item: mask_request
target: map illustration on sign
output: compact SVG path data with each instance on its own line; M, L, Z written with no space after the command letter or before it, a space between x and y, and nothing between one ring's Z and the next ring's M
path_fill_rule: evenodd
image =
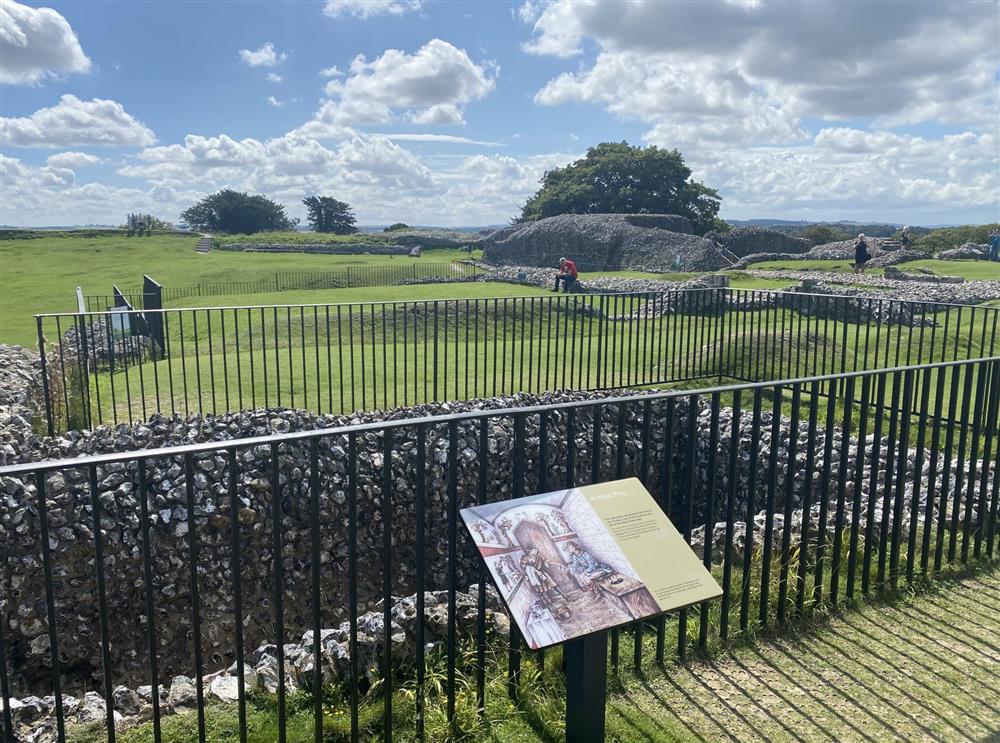
M720 596L721 589L639 481L633 478L558 491L462 509L462 517L503 598L530 648L537 649Z

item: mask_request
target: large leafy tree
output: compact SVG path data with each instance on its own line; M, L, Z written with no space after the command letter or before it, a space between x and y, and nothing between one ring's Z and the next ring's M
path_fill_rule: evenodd
M311 196L304 199L302 203L306 206L308 214L307 220L315 232L341 234L351 234L357 231L355 224L356 220L350 205L331 197L319 196Z
M241 234L250 234L263 231L284 231L294 229L297 222L286 215L283 206L263 195L238 192L228 188L208 196L181 213L181 221L194 229L218 233Z
M602 143L589 149L585 157L565 167L545 172L541 182L543 187L524 205L519 221L532 221L561 214L614 213L638 214L649 213L679 214L688 217L700 235L720 225L718 214L720 198L715 190L691 179L691 172L678 151L661 149L655 146L637 147L622 143Z

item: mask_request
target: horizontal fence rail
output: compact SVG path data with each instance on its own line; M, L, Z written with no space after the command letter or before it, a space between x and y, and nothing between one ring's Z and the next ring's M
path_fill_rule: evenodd
M4 603L0 604L0 685L4 698L30 693L53 698L58 733L64 734L78 719L62 701L96 688L109 742L128 687L151 686L145 713L159 741L167 691L181 674L190 678L191 727L207 740L206 708L220 672L233 691L225 713L245 741L249 703L265 694L276 710L276 740L285 741L289 726L317 741L333 730L345 741L441 738L470 730L496 695L522 699L527 659L559 674L558 655L530 652L514 626L502 637L490 622L493 603L472 541L456 525L462 507L626 477L638 477L723 586L723 598L612 632L610 662L615 670L718 647L826 609L898 589L953 565L962 566L994 557L1000 492L1000 355L986 358L734 385L391 421L1 467L6 492L29 507L5 537ZM569 591L568 601L585 603L582 589ZM78 537L64 533L65 524L77 524ZM1 720L11 740L12 717Z
M324 272L278 272L271 278L248 281L203 282L196 285L163 288L155 294L167 303L194 297L230 296L300 290L359 288L443 280L473 280L486 271L474 263L456 261L451 263L437 262L415 262L405 265L362 265ZM116 294L108 295L84 295L87 312L103 311L115 305ZM147 300L151 295L146 289L125 289L120 293L137 309L147 308Z
M146 420L153 414L215 414L254 408L290 407L321 413L340 413L525 392L610 389L687 383L698 379L762 380L991 356L998 348L999 308L914 302L878 298L724 289L679 290L623 294L173 309L37 316L39 345L43 350L49 431Z

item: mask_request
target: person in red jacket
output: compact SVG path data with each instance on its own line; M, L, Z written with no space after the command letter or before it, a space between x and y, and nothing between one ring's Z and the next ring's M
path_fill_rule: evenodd
M578 271L574 262L570 259L562 257L559 262L559 272L555 278L555 284L554 291L558 293L560 282L563 282L566 294L570 292L578 277Z

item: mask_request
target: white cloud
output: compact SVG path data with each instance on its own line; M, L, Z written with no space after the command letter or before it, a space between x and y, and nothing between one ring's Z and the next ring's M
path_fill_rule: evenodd
M248 67L272 67L283 61L287 58L287 53L282 52L278 54L272 42L269 41L257 50L242 49L238 51L238 56Z
M339 17L343 15L350 15L363 19L385 14L399 16L411 11L418 11L422 6L422 0L325 0L324 13L331 17Z
M995 165L999 142L994 135L966 133L930 139L888 132L843 128L822 129L808 145L792 147L730 149L690 160L696 177L720 189L725 213L735 218L765 215L796 215L800 218L858 218L895 219L920 224L968 219L970 214L995 214L1000 186L1000 172Z
M64 94L55 106L37 110L30 117L14 118L0 118L0 142L9 147L54 148L77 146L99 146L140 147L155 144L156 138L152 131L125 111L124 107L116 101L104 99L82 100L71 94Z
M280 107L284 105L284 101L279 100L273 96L268 96L266 100L269 105L276 108Z
M493 147L498 147L502 146L500 143L488 141L476 140L461 136L425 133L388 133L381 136L394 141L403 141L426 142L441 143L464 144Z
M0 154L0 176L4 183L4 201L5 219L12 224L27 226L40 226L86 224L120 224L128 212L151 213L173 221L182 210L203 196L202 192L187 189L180 190L164 186L154 186L145 189L115 186L99 183L77 183L72 170L47 166L37 167L26 165L19 160Z
M719 2L685 4L643 1L605 3L592 0L556 0L550 3L527 2L518 12L533 34L523 47L530 53L583 59L574 71L556 75L535 94L536 104L555 106L580 102L600 106L621 119L646 123L645 142L681 150L698 178L722 191L724 216L743 217L779 214L826 218L832 216L885 218L905 211L908 222L957 221L964 214L991 215L1000 210L1000 86L996 85L1000 64L1000 5L993 3L847 3L824 0L803 3ZM959 134L914 136L891 131L893 127L927 123L967 129Z
M84 167L93 166L104 162L102 158L86 153L73 151L69 151L52 155L46 158L46 163L51 166L71 169L74 170Z
M266 80L276 83L280 83L284 81L284 77L273 72L268 72L265 76Z
M413 123L424 125L441 124L464 124L465 122L461 109L455 104L447 103L445 104L437 104L422 110L417 110L410 113L408 117Z
M706 142L792 141L804 137L795 118L786 113L766 92L746 79L735 66L712 61L700 62L648 56L640 52L601 53L590 70L578 73L565 73L551 80L535 95L535 101L547 106L580 101L601 104L622 119L637 119L656 126L654 139L666 139L667 132L678 144Z
M10 0L5 0L0 6L0 83L7 84L35 84L61 73L82 73L91 70L91 62L82 49L76 34L62 15L50 8L35 8Z
M292 133L271 140L236 139L223 135L208 137L189 135L179 144L148 148L135 155L117 172L124 177L141 179L151 187L184 188L207 192L226 187L266 194L286 204L292 216L303 216L300 201L304 196L316 193L332 194L351 203L363 222L397 221L446 224L504 223L538 187L539 178L546 169L564 164L575 157L565 154L525 157L429 155L421 157L400 145L408 141L490 145L444 135L405 134L397 135L351 134L329 147L312 138Z
M495 70L491 64L477 65L472 61L467 52L439 39L434 39L412 54L390 48L369 63L362 54L352 61L347 79L334 79L326 84L326 94L333 99L325 102L311 124L304 127L305 133L320 137L324 127L335 132L354 125L390 123L394 117L394 109L404 109L407 118L416 123L463 123L463 106L469 102L483 98L495 88Z
M321 69L319 74L320 76L329 78L332 77L343 77L345 73L344 73L335 65L329 67Z
M597 61L622 55L641 66L635 73L653 77L665 67L704 66L704 74L689 83L693 87L716 84L719 69L739 77L758 95L776 102L787 115L842 119L879 116L897 123L914 123L951 112L951 121L996 121L998 59L996 41L1000 34L1000 6L994 3L847 3L825 0L803 3L718 2L687 4L656 2L603 3L592 0L559 0L523 15L533 26L533 36L524 47L532 53L565 56L583 53L589 39L602 51ZM597 65L576 75L586 78Z

